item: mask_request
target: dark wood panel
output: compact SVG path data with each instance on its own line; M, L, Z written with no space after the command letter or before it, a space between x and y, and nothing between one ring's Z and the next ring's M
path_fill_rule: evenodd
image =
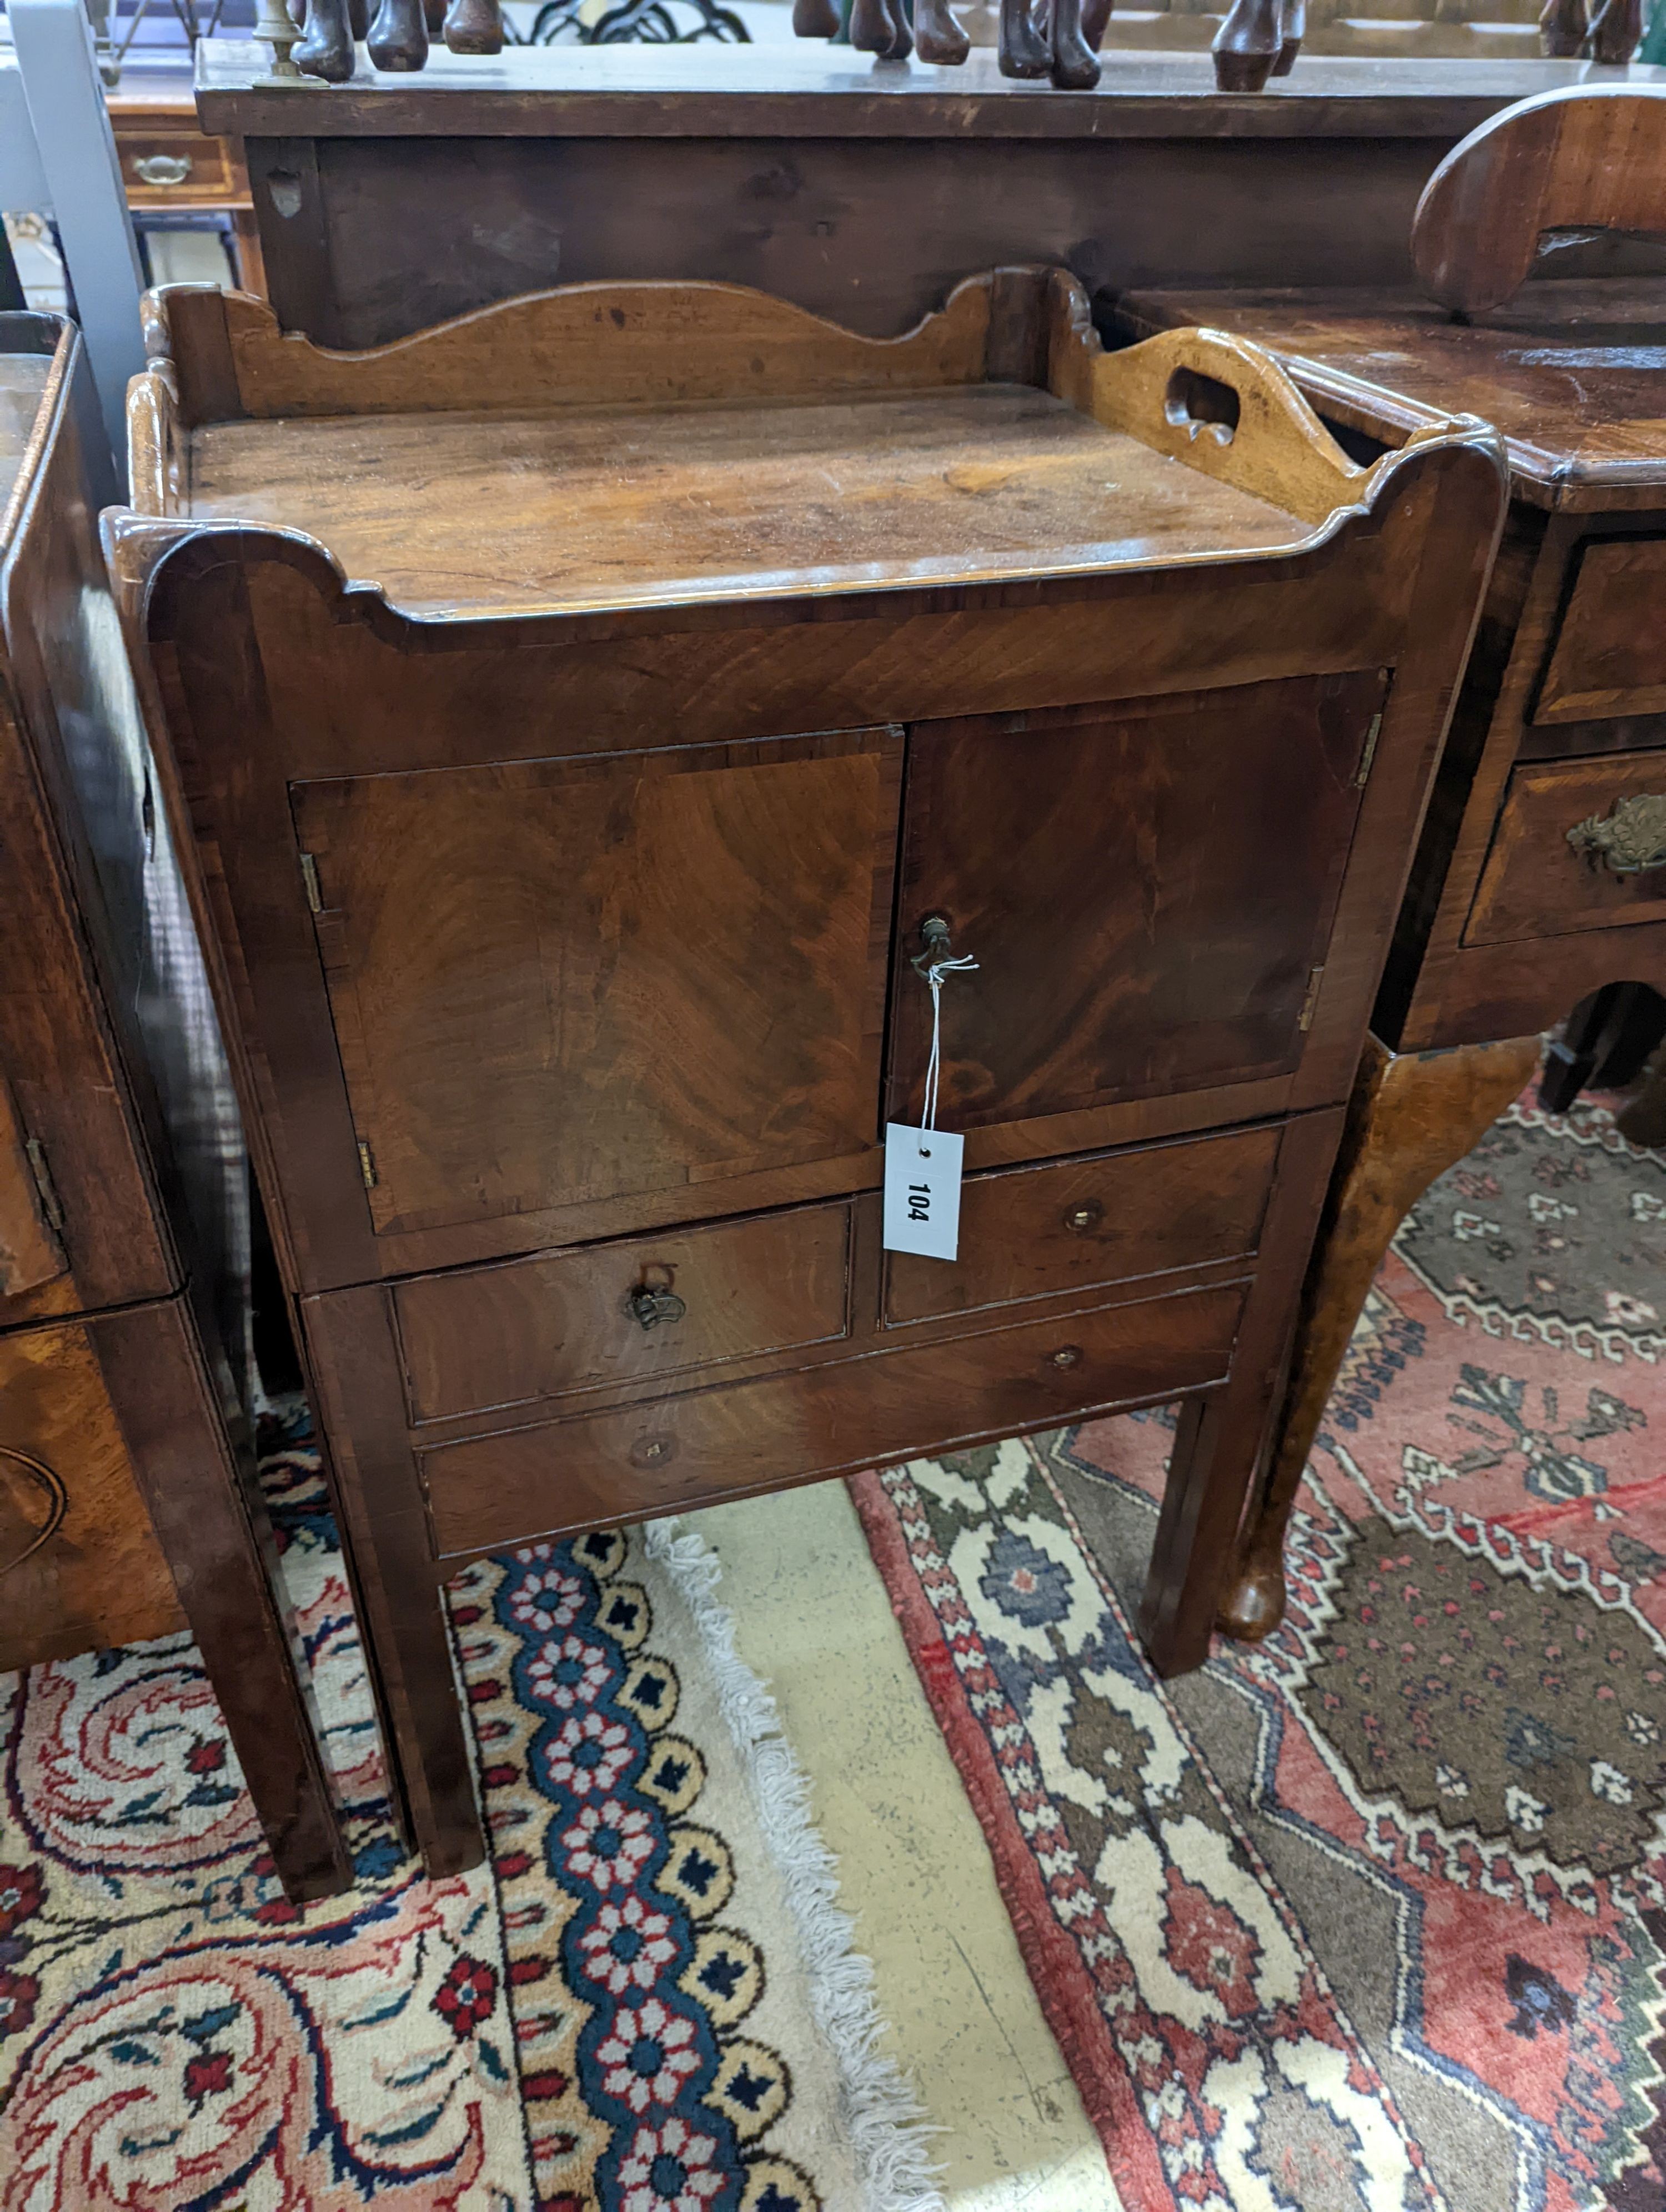
M782 130L749 138L610 136L301 137L292 110L273 118L246 149L271 296L284 324L332 347L369 347L488 303L555 283L605 278L702 278L752 284L876 336L904 331L967 274L1001 264L1058 261L1096 293L1148 283L1408 283L1410 216L1431 170L1462 128L1429 139L1389 130L1345 139L1205 137L1062 138L1048 100L1027 97L1046 136L988 145L963 137L855 142ZM425 206L420 238L402 218L415 198Z
M405 1368L411 1417L417 1422L614 1384L646 1382L715 1363L842 1338L847 1333L851 1209L843 1204L749 1219L401 1283L391 1291Z
M656 1401L644 1407L482 1438L420 1455L436 1548L442 1556L526 1537L677 1510L745 1491L941 1448L978 1436L1015 1434L1116 1406L1205 1387L1225 1376L1243 1293L1237 1285L953 1340L915 1351L889 1352L740 1385Z
M917 1121L931 1037L931 994L909 964L928 917L947 921L955 952L976 958L976 971L947 976L942 995L942 1120L957 1129L1213 1084L1262 1079L1293 1070L1305 1038L1360 796L1359 773L1371 724L1387 692L1381 670L1061 714L1031 715L916 730L911 738L893 986L890 1100L893 1120Z
M1575 722L1593 717L1651 714L1666 710L1666 538L1608 538L1583 545L1572 592L1560 625L1532 718L1537 723ZM1665 453L1658 471L1666 481Z
M371 1212L378 1230L433 1226L721 1178L862 1152L873 1140L901 750L901 733L871 733L301 786L295 793L296 830L320 889L319 932L358 1140L370 1150Z
M1497 943L1666 920L1666 751L1617 755L1518 768L1512 776L1465 934L1465 944ZM1611 842L1613 858L1629 872L1616 872L1604 851ZM1644 865L1657 851L1656 866Z
M1281 1139L1280 1129L1268 1127L1221 1137L971 1176L963 1187L958 1259L951 1264L894 1253L886 1255L884 1312L886 1323L902 1325L1254 1255Z

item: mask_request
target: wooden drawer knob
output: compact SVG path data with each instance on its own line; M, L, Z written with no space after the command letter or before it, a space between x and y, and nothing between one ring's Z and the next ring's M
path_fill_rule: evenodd
M1666 866L1666 795L1637 794L1614 802L1606 817L1591 815L1566 831L1566 841L1576 852L1583 853L1594 868L1602 865L1617 876L1638 875Z
M1090 1200L1072 1206L1062 1216L1063 1226L1076 1234L1086 1234L1098 1227L1104 1218L1104 1207L1097 1200Z

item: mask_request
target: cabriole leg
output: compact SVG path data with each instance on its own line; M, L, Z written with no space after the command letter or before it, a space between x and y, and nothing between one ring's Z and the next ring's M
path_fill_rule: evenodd
M1263 1493L1252 1515L1237 1571L1219 1606L1219 1627L1244 1640L1259 1641L1277 1627L1285 1609L1283 1549L1287 1523L1323 1412L1373 1278L1402 1219L1434 1180L1468 1152L1526 1085L1537 1062L1540 1042L1530 1038L1397 1056L1368 1037L1320 1231L1304 1285L1288 1384Z

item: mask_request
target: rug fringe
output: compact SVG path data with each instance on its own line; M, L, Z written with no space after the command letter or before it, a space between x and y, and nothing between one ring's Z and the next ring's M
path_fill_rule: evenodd
M645 1532L648 1553L668 1571L690 1611L707 1651L722 1713L746 1766L766 1841L781 1872L806 1959L815 2014L838 2059L854 2154L869 2199L868 2212L947 2212L927 2147L931 2130L907 2076L877 2045L885 2026L877 2007L873 1965L856 1946L854 1922L838 1905L837 1863L812 1825L809 1782L782 1732L775 1698L737 1651L733 1617L716 1595L721 1578L721 1562L702 1538L673 1519L652 1524Z

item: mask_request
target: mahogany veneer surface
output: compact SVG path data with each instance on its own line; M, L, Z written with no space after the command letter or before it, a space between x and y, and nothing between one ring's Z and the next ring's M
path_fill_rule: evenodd
M836 584L1023 573L1284 546L1310 535L1290 514L1231 485L1196 476L1124 433L1106 429L1049 392L990 384L841 402L750 403L743 406L571 410L539 416L429 412L206 424L190 434L189 511L305 529L326 543L351 580L374 582L402 610L423 614L626 604L703 592L824 588Z

